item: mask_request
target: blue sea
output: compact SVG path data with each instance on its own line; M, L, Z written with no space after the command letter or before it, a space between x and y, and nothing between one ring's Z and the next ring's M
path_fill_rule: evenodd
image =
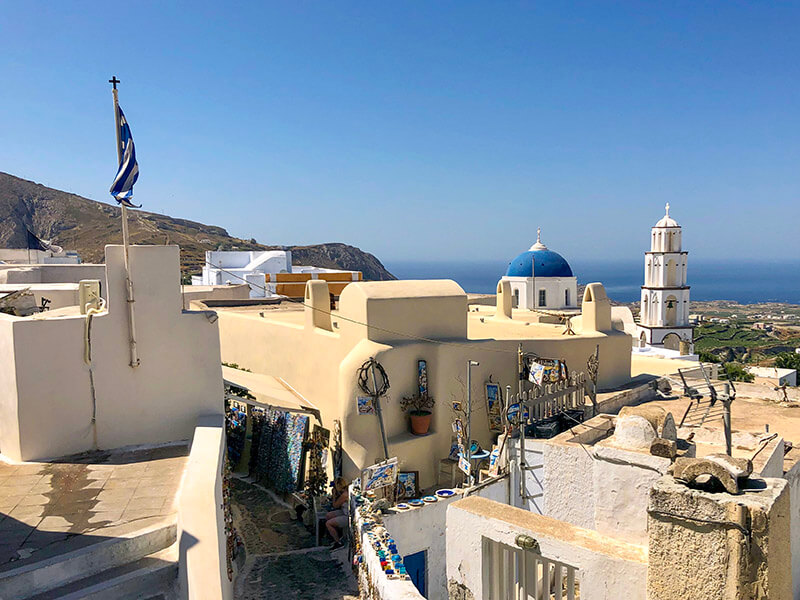
M688 266L688 282L691 287L691 299L700 301L719 300L730 300L745 304L764 302L782 302L800 304L800 261L745 262L741 261L693 261L690 256ZM452 262L387 261L384 266L400 279L432 279L447 278L456 280L466 292L494 294L498 279L505 273L507 262ZM571 260L570 264L580 284L598 281L603 283L610 298L619 302L633 302L639 300L644 271L643 259L638 261L612 262Z

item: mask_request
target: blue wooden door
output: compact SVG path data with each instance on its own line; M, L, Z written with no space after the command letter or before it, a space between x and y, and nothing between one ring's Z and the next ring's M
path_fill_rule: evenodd
M426 551L422 551L404 557L404 562L407 572L415 586L423 597L427 598L426 565Z

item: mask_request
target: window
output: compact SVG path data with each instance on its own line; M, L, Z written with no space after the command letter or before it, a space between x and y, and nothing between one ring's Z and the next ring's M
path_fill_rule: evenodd
M515 289L514 292L514 296L513 307L515 308L519 308L519 302L520 294L519 289Z
M546 290L542 289L540 290L539 291L539 301L538 306L542 307L546 306Z
M565 291L565 306L570 306L570 290L568 289L566 290Z

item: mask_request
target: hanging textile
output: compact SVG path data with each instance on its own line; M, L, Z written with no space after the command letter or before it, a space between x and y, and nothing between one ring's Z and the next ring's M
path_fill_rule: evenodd
M246 427L246 413L245 406L234 401L228 400L226 411L226 428L227 452L229 463L233 467L238 464L245 445Z
M279 492L292 492L302 488L302 464L304 456L304 442L306 438L309 420L308 416L295 414L273 409L265 410L264 417L258 428L258 439L256 444L256 424L254 420L253 447L251 454L251 475L256 477L260 482Z

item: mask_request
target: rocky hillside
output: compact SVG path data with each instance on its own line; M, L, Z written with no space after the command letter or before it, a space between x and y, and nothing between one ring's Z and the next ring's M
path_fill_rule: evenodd
M69 250L76 250L85 262L102 262L105 244L121 243L120 208L54 189L4 173L0 172L0 248L24 248L26 244L26 227L42 239L48 239ZM178 244L181 249L181 267L184 272L199 273L207 250L226 249L252 250L277 248L230 236L224 228L133 209L129 213L129 227L131 244ZM360 270L367 280L381 280L396 279L383 266L376 257L355 247L339 243L291 247L294 264L314 265L322 267Z

